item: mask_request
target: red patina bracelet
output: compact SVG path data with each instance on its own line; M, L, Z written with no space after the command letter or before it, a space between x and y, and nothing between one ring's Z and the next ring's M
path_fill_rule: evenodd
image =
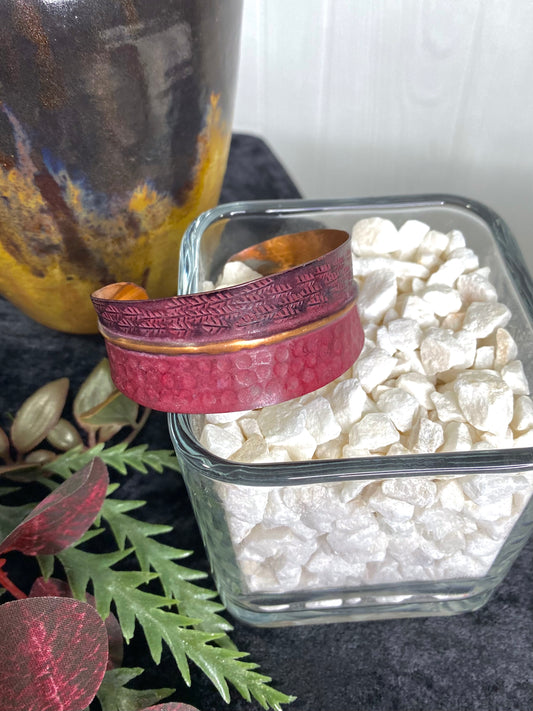
M278 403L308 393L330 382L348 369L360 354L364 338L356 306L357 289L353 280L349 234L339 230L315 230L275 237L236 254L231 259L245 261L264 276L244 284L211 291L150 300L145 291L135 285L123 282L106 286L93 293L91 297L98 316L100 330L105 339L113 380L119 390L142 405L167 412L200 413L240 411Z

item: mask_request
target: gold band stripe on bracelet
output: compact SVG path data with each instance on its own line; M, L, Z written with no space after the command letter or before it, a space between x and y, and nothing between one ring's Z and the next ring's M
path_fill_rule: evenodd
M261 338L249 339L238 339L200 344L167 345L121 337L114 336L108 333L104 327L100 326L100 331L108 343L132 351L170 355L190 354L201 353L213 355L247 349L252 349L264 345L272 345L293 337L312 332L341 318L356 306L354 300L342 309L326 317L294 329L285 331Z

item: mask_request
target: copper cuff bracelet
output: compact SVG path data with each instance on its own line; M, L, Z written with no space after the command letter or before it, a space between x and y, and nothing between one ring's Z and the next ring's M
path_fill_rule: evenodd
M231 259L245 262L265 276L243 284L211 291L150 300L142 288L130 283L111 284L94 292L91 297L98 316L100 330L105 339L113 379L118 389L141 405L166 412L209 413L247 410L288 400L321 387L345 372L355 361L361 350L364 338L355 302L357 290L352 273L350 239L345 231L325 229L278 236L235 254Z

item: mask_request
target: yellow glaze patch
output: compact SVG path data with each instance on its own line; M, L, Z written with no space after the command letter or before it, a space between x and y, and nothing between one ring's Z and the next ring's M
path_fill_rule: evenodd
M140 184L122 201L123 208L115 207L111 196L108 215L104 215L87 205L84 190L63 171L60 176L48 176L54 198L53 209L49 197L49 190L40 189L36 182L37 170L31 159L29 144L17 120L9 115L17 146L17 164L10 168L0 168L0 243L0 293L33 319L51 328L73 333L93 333L97 331L96 318L90 299L93 291L110 282L131 281L143 286L152 298L176 294L180 242L185 229L199 214L217 204L226 165L231 133L223 123L217 97L212 95L205 128L197 138L197 158L189 189L179 205L169 195L161 194L145 183ZM66 241L65 234L74 234L73 244ZM72 260L73 248L78 256Z

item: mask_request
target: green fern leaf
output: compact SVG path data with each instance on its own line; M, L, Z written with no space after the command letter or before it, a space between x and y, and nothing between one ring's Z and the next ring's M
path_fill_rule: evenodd
M229 622L218 614L225 609L222 604L213 600L217 595L215 591L201 587L190 582L207 577L205 573L176 564L175 560L181 559L190 555L189 551L174 548L154 540L154 536L171 531L172 527L143 522L128 516L126 512L142 504L142 502L123 501L107 499L103 505L101 513L113 532L118 545L123 548L127 539L134 549L141 568L146 571L153 569L158 575L166 596L176 599L180 613L192 618L198 618L202 621L195 628L210 632L227 632L234 628ZM236 648L226 635L218 640L218 644L231 648Z
M143 668L119 668L108 670L105 674L97 695L102 711L140 711L153 705L172 694L175 690L167 688L143 690L130 689L126 688L126 684L143 673Z
M179 471L179 466L173 450L149 450L147 443L131 447L125 441L115 445L107 448L101 443L85 451L81 445L73 448L60 455L54 460L46 465L47 470L66 478L84 466L98 455L106 464L125 476L130 468L145 474L151 469L160 473L166 468Z
M46 470L55 473L64 478L68 478L73 473L82 468L96 457L101 455L105 444L101 443L87 450L83 449L82 445L77 446L60 455L54 460L46 465Z
M128 447L128 443L122 443L105 449L100 456L107 465L112 467L122 474L126 474L129 468L133 469L142 473L146 474L150 468L161 474L164 468L168 468L179 471L177 460L173 451L169 450L148 450L148 445L144 444L132 447Z
M98 612L105 620L113 602L125 640L131 640L137 621L143 630L152 658L157 665L160 661L164 641L168 647L186 684L191 684L189 660L193 661L211 680L223 698L229 702L229 681L248 701L252 695L265 708L280 709L280 703L288 703L293 699L267 686L270 678L253 671L258 665L240 660L248 654L212 644L225 634L221 632L206 632L192 627L201 621L168 609L176 603L173 598L144 591L140 586L159 576L155 572L113 570L113 566L131 553L132 548L108 554L94 554L71 547L57 555L63 565L70 585L76 597L81 598L91 581Z

